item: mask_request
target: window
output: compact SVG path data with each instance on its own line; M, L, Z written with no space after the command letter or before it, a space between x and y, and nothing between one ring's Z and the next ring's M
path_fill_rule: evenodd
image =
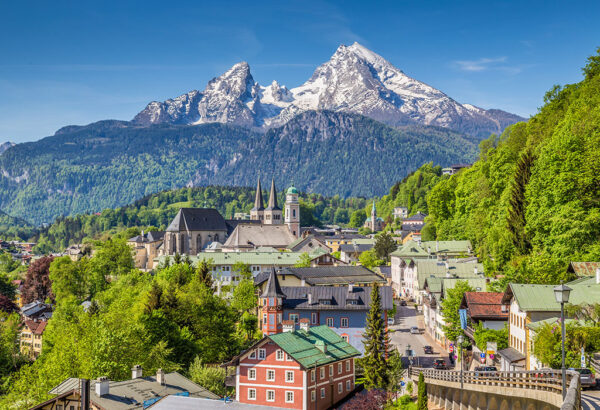
M343 385L340 381L340 383L338 383L338 393L342 393L343 391Z
M323 379L325 376L325 370L323 366L321 369L320 367L320 379Z
M276 360L279 361L283 361L284 359L284 352L282 350L278 349L276 352Z
M316 399L316 394L315 390L312 390L311 393L311 401L313 401L313 403Z
M294 392L292 391L286 391L285 402L288 403L293 403L294 401Z
M252 389L248 389L248 400L256 400L256 389L250 388Z
M273 390L267 390L266 393L267 393L266 396L267 397L266 400L272 402L275 400L275 391Z
M256 380L256 370L254 369L249 369L248 372L248 379L251 380Z
M349 372L350 370L350 360L346 360L346 371Z
M330 365L329 368L329 376L332 377L334 372L333 365Z
M342 372L342 363L340 363L342 362L338 363L338 374L341 374Z
M311 323L313 324L317 324L317 313L313 312L312 314L311 312Z
M268 381L275 381L275 371L273 370L267 370L267 374L266 379Z
M293 320L295 324L296 323L297 324L299 320L299 316L298 314L294 314L290 313L289 316L289 320Z
M293 358L288 354L286 354L286 360L289 361L293 361Z
M348 343L349 339L349 336L346 334L342 334L341 336L344 341Z
M281 324L282 322L282 313L278 313L277 316L277 324Z
M294 381L294 372L292 371L286 371L286 379L285 381L289 383L293 383Z
M321 398L325 398L325 389L323 388L321 388L321 393L320 391Z
M334 325L334 321L332 317L328 317L326 320L326 323L328 327L333 327Z
M259 349L259 352L258 357L260 360L264 360L266 357L266 350L264 349Z
M341 318L340 322L340 326L343 328L347 328L348 326L348 318L344 318L346 317L342 318Z
M311 373L311 382L314 382L315 380L315 376L316 376L315 372L317 371L313 370Z
M346 382L346 390L349 391L350 391L351 386L351 382L352 381L348 380Z
M249 358L252 359L256 359L256 351L254 350L249 354Z
M267 314L265 313L263 313L263 324L266 324L267 322Z

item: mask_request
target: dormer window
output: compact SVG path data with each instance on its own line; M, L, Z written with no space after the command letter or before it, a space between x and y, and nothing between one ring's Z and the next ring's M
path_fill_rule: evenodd
M347 300L347 304L352 305L358 305L358 301L354 299L350 299L352 300Z
M329 299L320 299L319 302L320 304L325 305L331 305L331 300Z

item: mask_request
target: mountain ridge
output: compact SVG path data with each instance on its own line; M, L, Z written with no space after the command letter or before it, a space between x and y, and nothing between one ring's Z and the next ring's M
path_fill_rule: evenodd
M317 67L311 77L301 86L289 89L275 81L265 87L254 81L247 62L237 63L222 75L209 81L204 91L193 90L178 97L161 102L153 101L131 120L138 125L166 123L195 125L212 122L232 123L264 132L271 128L283 125L292 118L305 111L324 110L360 114L393 126L401 126L413 124L440 126L484 138L493 133L500 133L508 125L525 119L520 116L496 109L487 110L470 104L461 104L434 87L410 77L379 55L355 42L350 46L341 45L328 61Z

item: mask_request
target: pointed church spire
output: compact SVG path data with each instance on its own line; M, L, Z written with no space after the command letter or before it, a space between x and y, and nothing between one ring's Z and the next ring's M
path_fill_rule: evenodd
M274 177L272 180L270 194L268 206L267 210L281 210L278 206L277 200L277 196L274 181Z
M264 210L264 207L262 193L262 189L261 184L260 177L259 175L257 186L255 200L254 208L251 210L260 211Z
M266 286L261 298L277 297L284 298L286 297L281 288L278 280L276 272L274 267L272 267L269 276Z

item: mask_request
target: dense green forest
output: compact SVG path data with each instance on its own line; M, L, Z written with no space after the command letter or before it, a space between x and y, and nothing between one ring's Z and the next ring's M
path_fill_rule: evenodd
M253 186L259 173L267 179L274 175L278 187L286 186L293 182L300 190L332 196L337 194L342 197L382 195L396 182L428 161L443 165L474 160L479 139L436 127L409 127L397 129L359 115L327 112L306 112L292 119L285 125L262 134L238 127L221 124L205 124L196 126L158 125L143 127L120 121L103 121L85 126L72 126L61 129L53 136L36 141L13 146L0 156L0 209L10 215L24 219L35 225L53 222L57 217L96 212L125 205L152 193L189 186L229 185L234 186Z
M562 87L556 86L545 95L545 105L526 123L519 123L509 127L501 136L493 136L481 143L480 158L473 166L450 178L441 180L427 196L430 227L439 239L470 239L484 261L488 273L501 273L505 275L504 281L547 283L557 283L570 260L600 260L600 55L590 57L584 69L584 81Z

